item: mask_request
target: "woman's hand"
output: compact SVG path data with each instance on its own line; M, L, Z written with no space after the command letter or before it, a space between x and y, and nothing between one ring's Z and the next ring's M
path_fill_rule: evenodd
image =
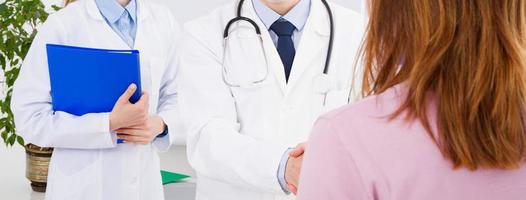
M152 142L156 138L158 134L162 133L164 130L165 124L161 117L157 116L153 116L148 119L146 123L141 125L130 127L123 128L116 130L119 139L123 139L126 143L143 144L148 144Z
M139 101L134 104L132 104L129 100L135 92L137 88L136 84L131 84L125 92L120 96L115 105L109 116L110 126L110 131L114 132L119 129L126 127L131 127L140 126L147 123L148 118L149 98L147 94L143 92Z

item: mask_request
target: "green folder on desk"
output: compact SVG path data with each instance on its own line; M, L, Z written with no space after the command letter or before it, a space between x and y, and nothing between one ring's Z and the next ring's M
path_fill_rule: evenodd
M163 170L161 170L162 182L163 185L180 182L187 178L191 177L190 176L182 174L175 173Z

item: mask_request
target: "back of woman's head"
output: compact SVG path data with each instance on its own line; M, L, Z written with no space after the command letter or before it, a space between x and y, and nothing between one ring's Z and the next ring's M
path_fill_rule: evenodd
M428 132L433 136L426 113L429 92L433 93L437 103L438 136L436 140L444 156L453 162L455 168L464 167L474 170L480 168L512 169L521 166L526 155L525 111L526 89L526 55L526 1L521 0L369 0L370 21L363 49L365 72L363 86L364 96L378 94L395 85L402 83L408 87L408 96L395 116L405 112L409 118L417 118L422 121Z

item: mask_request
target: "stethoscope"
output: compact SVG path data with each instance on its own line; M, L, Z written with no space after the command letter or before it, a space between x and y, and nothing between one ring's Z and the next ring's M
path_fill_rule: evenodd
M227 24L224 30L223 38L224 42L223 44L224 52L226 52L228 44L229 32L232 25L237 22L244 21L249 23L254 29L256 33L259 38L265 59L266 65L267 66L266 71L262 77L252 81L248 83L236 83L232 81L228 78L228 71L225 65L225 54L223 54L223 63L222 70L223 82L227 85L231 87L240 87L247 88L252 87L261 83L265 81L268 77L270 69L267 58L266 53L264 49L263 43L263 39L260 28L255 21L249 18L245 17L241 15L244 0L240 0L237 6L237 12L236 17L230 20ZM317 90L320 93L324 94L323 104L325 105L327 94L330 90L332 85L328 75L331 59L333 47L334 39L334 23L333 14L331 8L326 0L321 0L321 1L326 9L329 17L330 33L328 47L323 73L314 80L315 82L319 82Z

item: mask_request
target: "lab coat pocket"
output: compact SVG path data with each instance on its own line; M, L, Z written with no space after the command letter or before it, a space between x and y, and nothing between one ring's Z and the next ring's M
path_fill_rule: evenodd
M101 174L100 152L97 150L89 150L55 149L52 159L50 169L52 176L50 184L52 190L50 195L52 200L72 199L81 200L85 199L88 200L98 199L100 192L100 184L99 182Z

